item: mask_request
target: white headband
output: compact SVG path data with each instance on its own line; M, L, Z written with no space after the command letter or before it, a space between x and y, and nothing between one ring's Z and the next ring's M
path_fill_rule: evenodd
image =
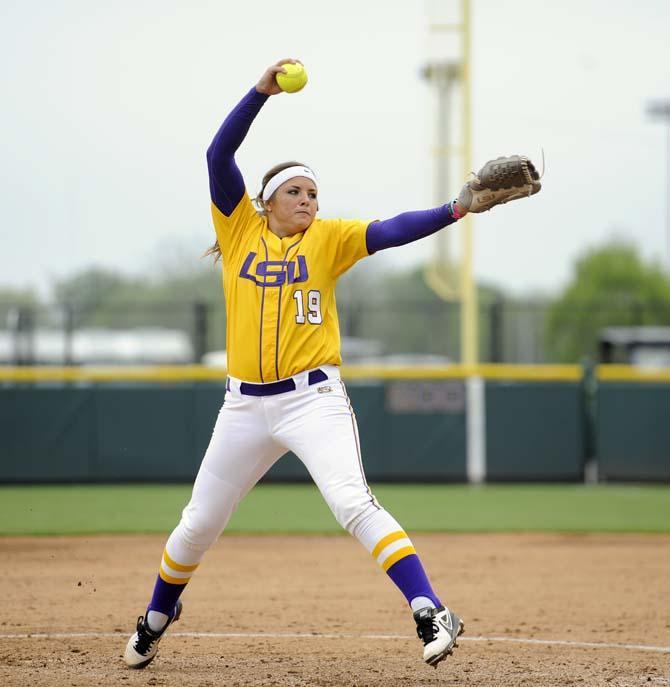
M282 184L292 178L297 177L305 177L313 181L316 186L317 183L316 176L310 168L302 166L292 166L279 172L270 178L263 191L262 197L263 201L267 201L277 189Z

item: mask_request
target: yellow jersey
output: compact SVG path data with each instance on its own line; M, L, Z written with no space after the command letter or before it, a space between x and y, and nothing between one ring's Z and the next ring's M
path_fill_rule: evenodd
M244 194L230 216L226 216L212 202L212 214L223 265L223 282L227 319L226 345L228 370L231 375L245 381L260 383L275 381L324 364L341 365L339 324L336 306L335 287L338 277L368 253L366 242L367 221L316 218L306 231L281 239L270 231L266 217L257 212L248 194Z

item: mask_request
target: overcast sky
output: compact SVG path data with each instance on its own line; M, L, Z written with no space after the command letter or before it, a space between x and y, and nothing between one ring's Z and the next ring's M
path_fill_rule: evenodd
M262 173L278 161L299 158L314 167L320 179L321 216L379 218L434 205L433 100L419 70L429 57L427 4L405 0L344 0L310 3L138 0L109 3L96 0L0 0L0 286L36 286L45 294L54 279L93 264L135 273L155 274L158 252L183 247L185 262L213 240L204 152L222 119L272 61L290 56L303 60L311 79L303 93L272 98L262 111L237 157L249 189L255 193ZM475 275L515 292L555 291L569 279L571 265L578 253L615 235L633 240L647 258L668 259L664 224L667 180L664 125L649 121L644 108L650 98L670 98L670 2L666 0L473 0L473 135L475 168L499 154L524 153L537 160L545 149L547 169L541 194L475 218ZM431 255L435 243L430 239L372 258L406 265ZM452 179L445 203L458 192L462 179Z

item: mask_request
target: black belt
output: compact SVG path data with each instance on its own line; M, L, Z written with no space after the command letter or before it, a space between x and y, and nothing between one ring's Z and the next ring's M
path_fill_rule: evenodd
M244 395L259 396L268 396L280 394L296 390L296 385L293 378L288 378L279 381L262 384L258 384L245 382L241 382L240 387L240 393ZM327 373L320 369L309 371L308 378L308 385L313 385L319 383L328 379Z

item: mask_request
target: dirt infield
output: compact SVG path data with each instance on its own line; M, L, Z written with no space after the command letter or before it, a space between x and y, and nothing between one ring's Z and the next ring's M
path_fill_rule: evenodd
M564 686L670 685L670 536L429 535L413 537L437 589L466 622L466 635L454 655L435 670L421 663L421 648L404 600L357 542L346 537L225 537L210 551L184 595L184 615L163 642L157 660L143 672L125 669L120 656L138 615L143 612L157 569L165 538L152 536L75 538L0 538L0 553L4 565L3 600L0 610L0 686L160 685L165 687L286 685L351 686L383 685Z

